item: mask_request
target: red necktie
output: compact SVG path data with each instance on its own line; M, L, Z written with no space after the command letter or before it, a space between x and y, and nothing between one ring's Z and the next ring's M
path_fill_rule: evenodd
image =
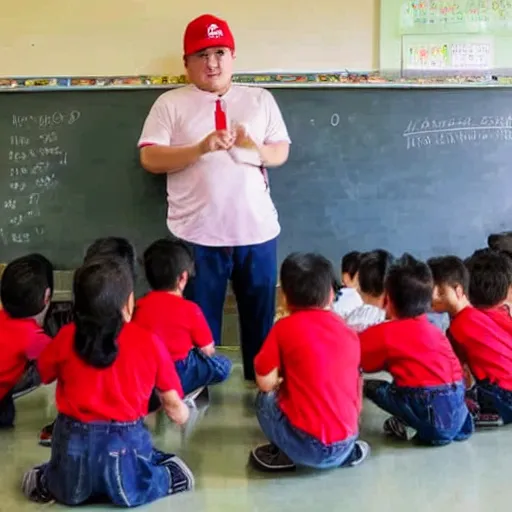
M227 130L227 123L226 114L222 108L221 100L217 98L216 102L215 111L215 126L216 130Z

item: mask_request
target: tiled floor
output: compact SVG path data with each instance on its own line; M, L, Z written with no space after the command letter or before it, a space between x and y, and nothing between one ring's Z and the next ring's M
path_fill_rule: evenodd
M362 422L362 437L370 442L373 450L372 455L364 464L356 468L320 472L306 471L277 476L262 475L247 467L247 458L250 447L264 440L257 424L252 407L255 391L246 390L242 382L238 353L235 349L228 352L236 362L233 376L225 385L212 389L212 407L186 447L180 447L180 436L171 424L154 433L155 444L162 449L178 452L190 465L196 476L196 491L161 500L140 510L148 511L241 512L331 511L456 512L497 512L509 510L512 499L512 427L476 434L470 441L441 448L425 448L387 441L381 433L381 425L386 416L366 402ZM19 482L25 469L48 458L50 451L36 444L38 430L53 414L46 406L49 390L42 389L18 401L18 417L16 429L10 432L0 432L1 475L0 482L0 512L48 510L48 508L27 502L19 490ZM80 508L82 510L107 510L102 506ZM155 430L154 417L147 420ZM62 509L57 505L50 505L51 510Z

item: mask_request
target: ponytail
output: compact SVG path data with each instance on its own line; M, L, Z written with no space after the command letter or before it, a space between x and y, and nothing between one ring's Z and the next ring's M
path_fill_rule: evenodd
M91 316L75 314L75 323L76 327L75 338L75 349L80 358L87 364L97 368L107 368L115 361L118 351L117 339L123 326L124 322L121 312L114 312L111 318L107 319L97 319Z
M129 266L124 262L114 259L96 259L84 264L75 274L74 283L74 319L76 328L74 340L74 348L78 356L87 364L96 368L107 368L113 364L118 354L118 345L117 340L124 325L122 310L127 303L133 291L133 281Z

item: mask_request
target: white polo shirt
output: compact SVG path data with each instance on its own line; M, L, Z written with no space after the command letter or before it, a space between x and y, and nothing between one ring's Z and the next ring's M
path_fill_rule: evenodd
M175 235L190 242L208 246L236 246L263 243L276 237L280 231L277 212L271 199L266 178L257 166L241 163L226 151L216 151L203 156L194 164L181 171L167 174L167 195L168 203L167 224L170 231ZM195 144L215 130L215 107L218 94L202 91L192 84L163 93L155 102L145 122L139 142L139 147L152 144L177 146ZM287 129L276 101L268 90L256 87L232 85L228 92L222 96L221 100L229 125L235 123L244 125L252 138L257 144L290 141Z

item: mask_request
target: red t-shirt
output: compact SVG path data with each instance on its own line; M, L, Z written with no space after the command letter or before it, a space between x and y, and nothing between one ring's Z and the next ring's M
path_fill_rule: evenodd
M197 304L182 297L163 291L152 291L137 301L133 321L142 327L150 331L160 338L168 350L174 362L185 359L194 346L203 347L213 343L213 336L202 311Z
M439 328L430 323L425 314L415 318L392 320L371 327L359 334L361 345L361 365L364 372L371 373L382 371L387 371L393 376L395 384L400 387L428 387L454 383L462 381L462 370L461 365L450 344L448 339Z
M254 362L257 375L265 376L277 367L283 380L278 392L278 402L281 409L293 426L311 435L325 444L329 444L340 441L357 434L361 400L359 382L360 347L357 334L348 327L339 316L330 311L320 310L300 310L276 322L269 334Z
M498 325L510 335L512 336L512 319L508 305L497 306L499 307L479 309L490 318Z
M159 340L148 332L132 323L125 323L118 338L118 356L109 368L99 369L85 363L74 351L74 342L75 324L69 324L63 327L41 355L38 361L38 368L43 382L47 384L57 379L56 400L59 412L83 422L108 421L128 422L137 420L147 415L149 398L154 387L163 392L175 390L183 397L180 381L169 355Z
M463 362L467 362L472 373L477 380L488 380L504 389L512 391L512 335L503 329L494 320L493 314L491 316L469 305L456 315L451 321L448 332L456 351Z
M37 359L43 350L51 340L44 332L34 319L20 319L12 318L7 314L5 310L0 310L0 399L3 399L12 389L16 385L23 375L29 361Z

